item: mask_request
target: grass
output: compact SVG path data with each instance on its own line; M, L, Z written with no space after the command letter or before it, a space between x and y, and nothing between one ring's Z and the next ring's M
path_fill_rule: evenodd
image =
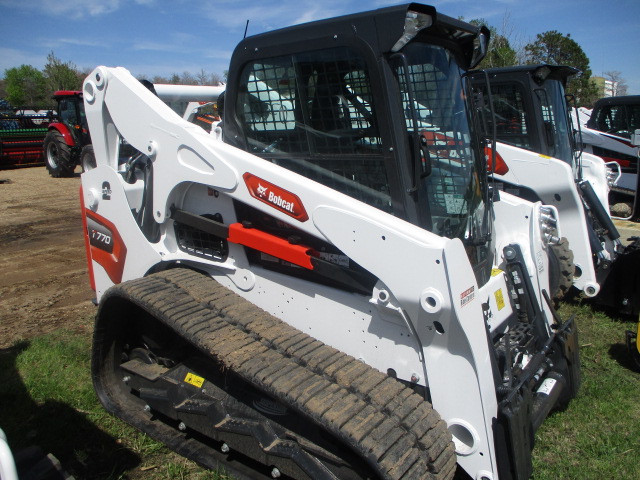
M170 451L165 447L105 412L95 396L90 377L90 340L63 330L17 344L10 349L0 350L0 426L5 432L14 451L35 445L55 455L61 462L66 471L78 479L173 479L222 480L224 476L206 470Z
M634 327L632 323L614 320L585 306L564 305L560 311L564 317L576 314L580 338L582 385L578 396L570 404L566 410L550 416L536 434L536 445L534 451L534 479L638 479L640 451L640 373L635 371L626 350L624 332Z
M169 451L163 446L106 413L98 403L92 388L89 370L90 356L90 339L61 330L0 351L0 426L5 430L14 451L34 444L55 455L76 479L132 479L223 480L223 475L207 471ZM573 400L565 411L551 415L536 434L536 445L533 456L535 479L637 479L640 454L640 373L634 372L624 345L624 331L634 326L630 323L614 320L585 306L563 305L560 313L564 318L576 314L580 335L582 370L582 388L577 398Z

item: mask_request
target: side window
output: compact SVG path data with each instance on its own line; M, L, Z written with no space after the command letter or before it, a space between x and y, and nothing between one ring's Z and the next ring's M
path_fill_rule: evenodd
M536 89L535 93L540 102L543 124L543 132L542 132L549 150L548 155L558 158L562 158L562 156L558 150L558 141L561 135L558 128L555 115L557 114L546 90L542 89Z
M628 112L629 124L629 134L635 133L635 130L640 129L640 104L627 105Z
M611 105L602 107L598 115L597 122L598 129L605 132L615 134L624 134L628 132L628 127L625 109L625 105Z
M296 87L296 77L291 57L286 57L266 62L253 64L251 69L245 72L245 83L238 98L238 104L237 108L252 150L256 152L268 152L276 147L289 152L304 149L299 137L295 142L292 136L296 129L296 108L299 104Z
M245 68L236 107L237 116L244 133L249 151L268 160L383 210L391 211L389 189L380 133L378 127L372 91L366 63L358 53L348 48L334 48L299 54L271 58L248 64Z
M600 109L596 121L598 130L608 132L612 127L610 107L605 106Z
M525 107L521 85L511 84L508 85L491 85L493 103L496 119L496 126L497 138L501 141L521 148L532 149L527 128L527 114Z
M610 111L611 119L611 125L610 129L611 133L626 133L628 130L628 124L626 116L626 109L624 105L620 105L618 106L612 106Z

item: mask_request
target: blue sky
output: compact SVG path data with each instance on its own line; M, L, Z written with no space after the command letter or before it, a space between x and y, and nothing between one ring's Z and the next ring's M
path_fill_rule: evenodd
M133 0L0 0L0 77L5 69L27 64L40 69L45 65L47 54L52 51L63 61L71 61L82 70L101 65L127 67L134 75L165 76L186 71L222 74L227 68L233 48L243 36L246 21L250 19L248 35L308 21L401 3L390 0ZM629 88L628 94L640 94L640 0L467 0L440 0L428 2L449 16L484 19L500 31L506 17L511 40L525 44L534 40L537 33L553 29L572 36L588 55L594 76L609 71L620 71Z

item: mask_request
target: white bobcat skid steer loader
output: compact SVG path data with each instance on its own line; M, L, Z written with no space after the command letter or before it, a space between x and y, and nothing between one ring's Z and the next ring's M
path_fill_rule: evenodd
M224 103L223 140L180 118L124 69L97 67L83 85L98 167L82 175L82 193L90 274L99 301L92 357L93 382L105 408L181 453L211 468L223 465L240 477L317 479L354 478L453 478L457 464L474 479L529 478L534 432L552 409L566 405L580 386L577 335L573 321L561 321L550 306L547 257L553 210L504 193L500 199L489 189L483 147L472 124L471 86L464 72L482 59L489 32L438 13L433 7L411 4L301 25L244 39L233 53ZM122 137L140 153L122 160L117 149Z
M637 315L640 311L640 279L637 274L640 260L640 244L637 240L626 246L622 245L619 233L609 214L608 189L621 176L617 163L606 163L599 157L580 150L579 131L574 131L564 91L567 79L579 72L572 67L543 65L528 65L487 70L495 116L495 126L498 142L495 178L501 182L500 188L532 201L540 200L558 208L560 224L572 253L575 270L569 272L571 265L564 266L565 271L573 275L573 285L596 303L610 307L621 313ZM474 89L482 92L486 101L487 85L484 72L474 75ZM556 249L559 258L568 257L562 250L565 246L562 241ZM571 284L571 277L566 275L564 289ZM494 125L485 125L485 130L490 130Z

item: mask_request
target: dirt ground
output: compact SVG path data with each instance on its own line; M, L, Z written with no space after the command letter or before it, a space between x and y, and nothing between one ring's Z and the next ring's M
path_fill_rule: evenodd
M81 217L79 192L80 184L79 174L72 178L50 178L45 167L35 167L15 170L0 170L0 350L22 339L26 340L61 327L81 331L91 330L91 322L96 308L91 301L94 295L89 285Z

